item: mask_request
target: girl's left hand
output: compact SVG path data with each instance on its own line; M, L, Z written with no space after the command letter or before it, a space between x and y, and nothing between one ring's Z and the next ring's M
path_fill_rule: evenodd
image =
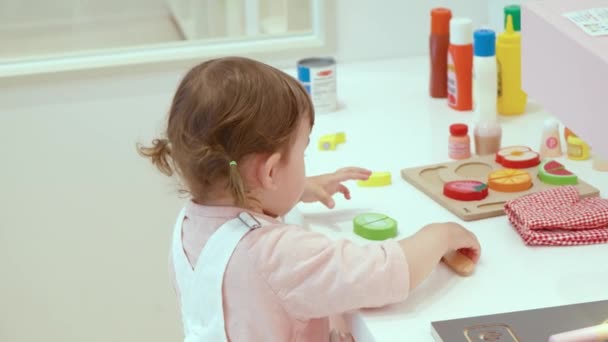
M367 180L373 171L356 167L348 167L337 170L336 172L307 178L304 192L301 198L301 201L307 203L318 201L322 202L327 207L331 209L336 205L332 197L335 193L339 192L343 194L346 199L350 199L350 191L341 183L350 180Z

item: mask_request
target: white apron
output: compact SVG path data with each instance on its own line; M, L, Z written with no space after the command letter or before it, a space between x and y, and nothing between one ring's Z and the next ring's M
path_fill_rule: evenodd
M236 247L242 238L252 229L260 228L261 224L256 218L246 212L240 213L238 217L223 224L209 239L202 250L196 265L193 270L184 251L182 241L182 226L185 216L185 208L180 214L175 225L172 250L177 282L181 295L182 318L184 326L185 342L227 342L224 318L222 288L225 271L228 263Z

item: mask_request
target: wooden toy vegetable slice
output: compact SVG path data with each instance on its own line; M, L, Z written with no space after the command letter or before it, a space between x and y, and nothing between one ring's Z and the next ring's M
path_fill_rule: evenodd
M385 240L397 236L397 222L386 215L377 213L365 213L355 217L353 221L354 233L364 238L371 240Z
M469 201L482 200L488 196L488 189L486 184L478 181L468 180L461 180L459 181L453 181L445 183L443 187L443 194L447 197L457 200L464 201Z

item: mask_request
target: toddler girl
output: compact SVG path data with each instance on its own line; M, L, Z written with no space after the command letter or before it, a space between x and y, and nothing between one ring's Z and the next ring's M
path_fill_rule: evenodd
M177 174L191 197L177 219L173 236L172 259L176 289L180 301L186 342L234 341L328 341L330 335L329 316L361 308L377 307L405 300L409 291L418 285L449 251L460 250L477 262L480 248L474 235L456 223L437 223L428 225L406 239L359 246L348 241L333 241L321 234L284 223L279 219L301 201L320 201L330 208L335 206L331 196L340 191L348 200L350 194L342 182L355 179L368 179L370 171L358 168L346 168L330 174L306 178L304 156L314 122L314 110L306 91L294 78L270 66L246 58L221 58L202 63L188 72L176 91L167 121L166 137L154 140L151 147L139 147L140 153L148 157L165 175Z

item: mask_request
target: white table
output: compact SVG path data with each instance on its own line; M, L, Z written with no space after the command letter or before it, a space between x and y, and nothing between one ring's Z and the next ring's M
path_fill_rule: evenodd
M399 237L406 237L428 223L438 221L453 221L462 223L477 235L482 245L482 257L474 275L468 278L459 277L442 265L402 303L384 308L354 312L348 316L352 331L358 341L433 341L429 327L432 321L608 299L608 244L577 247L529 247L525 245L504 216L472 222L463 222L401 178L400 169L447 161L448 126L454 122L473 123L473 114L457 112L448 108L445 100L431 99L428 95L428 64L425 58L414 58L338 65L338 95L344 107L337 112L317 115L306 157L308 174L312 175L331 171L349 165L361 166L380 171L391 171L393 178L392 186L377 188L359 188L353 181L348 185L353 197L350 202L336 196L336 209L328 210L319 204L300 204L286 219L336 238L344 238L363 243L370 243L352 234L352 217L361 212L378 211L395 218L399 224ZM523 116L500 119L503 127L503 145L526 145L538 150L543 120L550 116L532 102ZM600 189L604 197L608 192L608 174L592 170L590 161L576 162L561 158L561 162L587 182ZM318 151L317 142L319 136L343 130L348 138L336 151Z

